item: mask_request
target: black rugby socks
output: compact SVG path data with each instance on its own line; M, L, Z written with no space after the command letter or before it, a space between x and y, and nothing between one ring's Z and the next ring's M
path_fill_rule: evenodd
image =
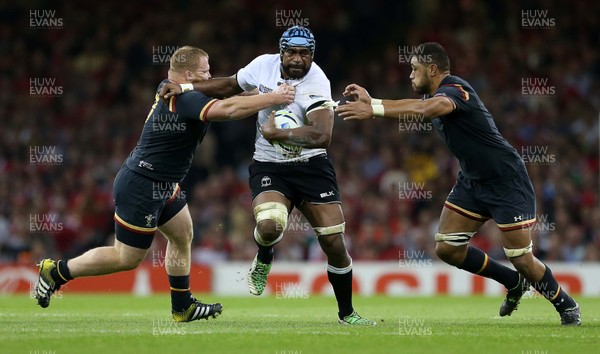
M504 285L508 290L515 288L519 283L519 276L518 272L503 265L491 258L484 252L472 246L468 246L467 255L464 261L458 268L465 270L471 273L495 280Z
M346 316L351 314L354 310L352 304L352 263L344 268L337 268L327 264L327 272L328 278L333 288L338 305L338 315L341 320Z
M548 266L546 266L545 272L542 278L538 282L532 283L533 288L551 302L559 313L567 309L573 308L576 306L576 302L563 290L557 282Z
M73 278L70 274L70 272L67 265L68 260L60 260L55 264L57 264L56 273L52 272L50 273L53 279L57 284L62 285L73 279Z
M168 275L169 282L170 286L171 300L172 304L172 310L177 312L181 312L185 310L190 306L192 302L192 298L189 285L190 281L189 279L189 275L180 276L176 276Z

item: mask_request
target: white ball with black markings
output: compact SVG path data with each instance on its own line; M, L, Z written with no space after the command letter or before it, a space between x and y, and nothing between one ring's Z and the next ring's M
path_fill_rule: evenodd
M300 120L292 111L288 110L280 110L275 112L274 120L275 126L279 129L292 129L296 128L301 127ZM277 151L287 158L299 157L303 148L300 146L282 143L274 140L273 145Z

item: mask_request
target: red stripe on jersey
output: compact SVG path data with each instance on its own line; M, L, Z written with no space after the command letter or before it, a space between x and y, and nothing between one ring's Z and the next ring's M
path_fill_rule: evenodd
M445 207L461 215L473 220L483 222L487 221L490 218L474 213L470 213L465 210L460 208L460 207L453 205L447 202L445 202L444 207Z
M206 117L208 112L212 106L213 105L219 100L216 99L214 99L208 103L202 110L203 112L200 118L202 122L203 121L206 121Z
M534 219L532 220L526 221L522 223L518 223L518 224L506 227L499 225L498 226L499 229L504 232L506 231L510 231L520 229L528 228L535 224L536 223L536 219Z
M468 92L465 91L462 87L462 85L458 84L446 84L442 86L452 86L457 88L461 93L463 99L467 101L468 99L469 101L469 96Z
M125 229L134 233L146 235L152 235L156 232L156 228L150 229L146 231L140 229L144 229L140 227L138 227L139 229L136 229L118 219L116 215L114 217L114 221L118 224Z
M169 103L169 111L176 113L176 96L174 96L170 98Z

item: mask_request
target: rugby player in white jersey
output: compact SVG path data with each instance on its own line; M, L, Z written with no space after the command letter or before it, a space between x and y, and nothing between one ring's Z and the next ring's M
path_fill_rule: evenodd
M265 288L273 257L273 248L283 237L291 210L295 207L299 209L312 226L321 247L327 257L327 273L338 304L338 322L344 324L373 326L377 323L359 316L352 306L352 261L347 251L344 240L345 223L334 169L325 149L331 141L334 118L330 83L323 71L313 60L315 51L315 39L310 29L295 25L285 31L279 41L280 53L260 55L231 77L217 78L198 83L179 85L167 84L160 94L167 99L176 94L193 89L214 97L226 97L241 93L257 90L259 95L271 92L280 85L287 84L296 87L295 101L290 104L270 107L259 112L253 162L249 168L254 213L256 224L253 236L259 249L248 274L248 288L253 295L261 295ZM291 111L299 118L300 127L286 130L277 129L273 123L274 111L283 109ZM273 141L303 147L299 153L284 154L273 146Z

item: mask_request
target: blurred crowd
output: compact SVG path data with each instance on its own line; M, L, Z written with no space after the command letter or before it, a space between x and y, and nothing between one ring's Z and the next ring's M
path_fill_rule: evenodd
M277 42L289 18L311 27L317 39L315 60L330 78L334 100L340 99L345 85L354 82L366 87L374 98L416 98L408 79L410 69L403 55L423 41L439 41L449 53L452 73L470 82L494 117L501 132L524 157L536 191L538 223L533 227L535 252L542 260L573 262L600 261L599 155L600 111L599 3L592 1L561 3L546 1L509 2L481 1L346 1L342 7L335 1L321 0L318 7L302 8L300 4L250 0L213 2L197 1L94 2L65 5L61 3L0 1L0 116L0 262L33 262L44 257L73 257L90 248L111 243L114 239L112 184L118 169L137 141L157 89L168 68L164 55L185 44L197 46L209 52L212 76L230 76L259 54L277 52ZM433 238L444 201L454 182L460 166L428 122L415 125L392 121L344 122L336 116L332 143L328 150L336 169L346 221L346 241L354 260L394 260L418 257L436 259ZM247 178L253 150L255 117L240 121L212 125L182 186L194 221L193 261L208 264L230 260L251 261L256 251L252 236L254 224ZM311 227L297 211L292 212L284 240L276 248L276 260L324 260ZM505 260L499 229L490 221L483 226L472 242L494 257ZM525 9L546 10L544 26L523 26ZM164 250L165 239L157 232L152 250ZM51 8L55 13L34 11Z

